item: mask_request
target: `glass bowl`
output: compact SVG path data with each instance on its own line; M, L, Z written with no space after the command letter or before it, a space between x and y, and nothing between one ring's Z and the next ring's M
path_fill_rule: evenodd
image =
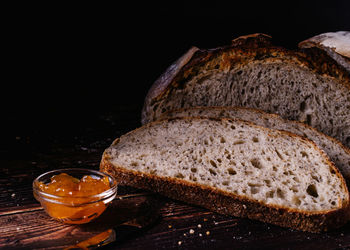
M33 192L34 196L41 204L47 213L56 220L69 224L82 224L87 223L101 215L105 210L110 202L115 198L117 191L117 182L113 177L105 173L93 170L75 168L77 169L60 169L47 172L37 177L33 182ZM48 193L39 188L41 184L49 184L51 181L51 177L62 173L65 173L80 180L84 176L89 176L96 180L107 176L110 188L100 193L93 195L82 195L78 196L66 195L59 196Z

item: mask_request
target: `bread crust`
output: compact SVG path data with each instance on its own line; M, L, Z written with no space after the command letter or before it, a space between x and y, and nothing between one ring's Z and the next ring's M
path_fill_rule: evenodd
M332 32L320 34L316 36L310 38L299 43L298 46L300 48L309 50L310 48L314 50L323 50L340 65L345 68L350 75L350 52L349 48L350 38L350 32L346 31L341 31L339 32ZM347 36L349 40L347 44L345 43L342 44L338 42L339 36ZM335 41L338 47L332 47L325 45L332 41Z
M312 141L289 132L281 131L279 132L310 142L324 157L328 164L340 179L343 187L347 194L347 201L340 201L342 208L320 212L314 212L300 211L295 209L267 204L250 199L247 197L235 195L231 193L211 187L194 183L176 178L158 176L126 169L121 166L115 165L111 163L111 157L105 150L100 165L100 170L110 174L115 177L120 185L127 185L142 189L149 190L177 200L200 206L221 214L253 219L281 226L309 232L319 232L328 231L343 226L350 218L349 195L345 181L339 171L329 159L325 153L316 146ZM189 117L185 118L178 118L166 119L165 123L175 119L203 119L199 117ZM256 125L250 122L242 121L243 122L269 131L269 129ZM215 118L210 118L216 120L242 120L237 119ZM164 120L150 123L143 127L151 126L152 124L164 122ZM120 138L117 138L111 145L119 143ZM136 132L139 128L128 133Z
M336 53L350 59L350 44L349 46L350 40L350 32L348 31L339 31L337 32L333 32L323 33L310 38L299 43L299 47L304 47L306 48L315 46L318 47L322 48L322 49L327 47L329 48Z
M341 66L323 50L316 49L302 50L288 50L284 48L271 45L268 35L258 33L241 37L234 39L231 45L220 47L213 49L198 49L194 52L189 50L185 55L191 55L188 59L187 63L183 63L181 67L178 61L168 68L174 67L180 70L175 71L167 71L153 84L149 93L147 94L142 111L142 125L153 120L150 117L152 113L151 106L159 100L171 94L172 89L181 88L181 84L188 81L192 78L197 75L199 71L216 69L217 70L226 72L234 65L245 65L254 61L264 60L264 62L284 62L293 63L298 66L306 68L320 75L331 77L340 84L345 85L350 91L350 74L345 68ZM155 95L152 89L156 89L161 86L161 90ZM172 79L164 82L161 78Z

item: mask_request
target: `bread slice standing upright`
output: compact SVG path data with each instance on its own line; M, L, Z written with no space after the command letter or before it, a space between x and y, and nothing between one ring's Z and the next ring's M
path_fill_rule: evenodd
M101 171L114 175L119 183L153 191L175 199L204 207L222 214L245 217L300 230L315 232L325 231L342 226L349 220L349 194L343 177L324 153L312 141L286 132L265 128L252 123L235 119L179 118L153 122L128 133L117 140L104 152L100 167Z
M197 106L241 106L260 109L270 113L276 113L287 119L304 122L324 133L336 138L346 146L350 147L350 76L348 71L328 55L325 51L317 49L299 50L290 50L272 45L267 35L257 34L235 39L231 45L208 50L193 48L176 62L154 83L146 97L142 113L142 124L156 120L165 112L175 109Z

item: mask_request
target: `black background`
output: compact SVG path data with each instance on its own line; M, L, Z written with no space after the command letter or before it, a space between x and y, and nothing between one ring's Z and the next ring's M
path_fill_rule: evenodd
M320 33L341 30L350 30L350 5L348 0L323 3L319 1L239 1L213 1L209 4L201 2L163 1L159 3L99 4L43 4L17 4L2 8L3 20L2 40L3 62L1 107L4 138L12 139L23 134L44 131L48 134L59 125L66 124L60 128L62 136L75 125L75 130L89 121L89 115L114 110L126 105L136 105L135 116L139 117L144 98L150 86L167 67L193 45L202 48L210 48L227 44L237 36L260 32L271 35L275 43L292 49L296 47L298 42ZM1 140L5 145L9 140Z

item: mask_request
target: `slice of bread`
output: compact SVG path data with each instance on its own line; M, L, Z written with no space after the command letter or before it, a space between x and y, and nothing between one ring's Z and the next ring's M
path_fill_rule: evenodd
M208 50L191 49L183 58L168 68L172 69L176 67L176 71L167 70L153 85L146 97L142 113L142 124L158 119L162 113L175 109L198 106L241 106L260 109L270 113L276 113L287 119L304 122L316 128L320 131L341 141L345 146L350 147L350 74L324 51L319 49L297 50L289 50L279 47L272 46L267 36L257 34L240 38L233 41L232 45Z
M349 220L349 194L344 180L337 168L333 165L324 152L309 140L290 133L266 128L239 119L187 118L177 118L154 122L130 132L118 139L104 152L100 167L101 170L115 176L120 185L128 185L157 192L166 196L210 209L219 213L254 219L300 230L315 232L325 231L342 226Z
M250 108L238 107L194 107L190 108L175 110L165 113L158 119L163 119L179 117L195 117L202 116L200 117L237 118L255 123L255 124L269 128L280 130L284 130L307 138L315 142L318 147L325 151L332 161L333 161L347 181L350 185L350 149L341 144L338 140L328 136L305 124L300 122L283 119L279 115L266 113L260 110Z

